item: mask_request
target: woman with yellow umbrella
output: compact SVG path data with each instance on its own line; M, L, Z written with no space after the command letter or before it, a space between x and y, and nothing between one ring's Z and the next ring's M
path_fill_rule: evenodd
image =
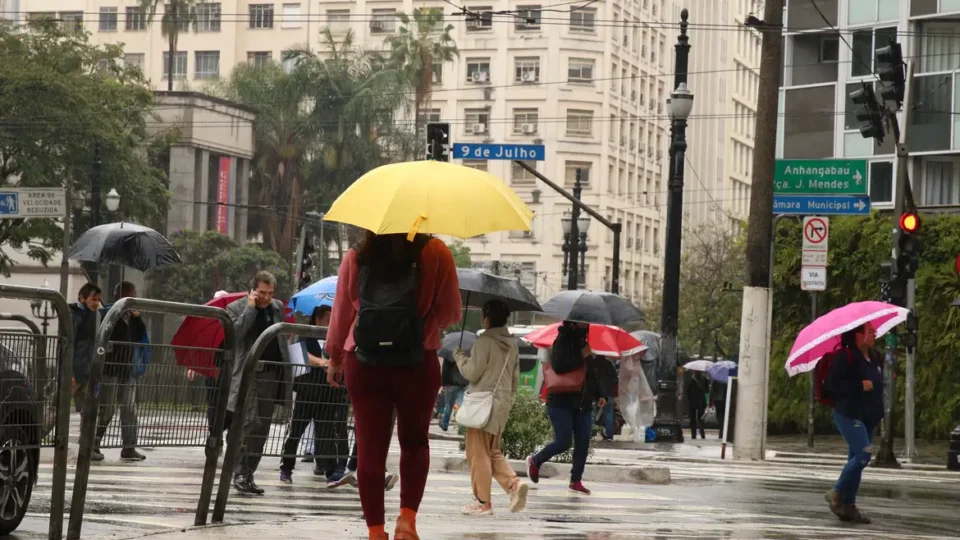
M437 352L441 347L440 330L461 320L461 304L455 262L444 242L427 235L438 234L467 237L500 230L529 230L533 213L501 180L486 173L461 166L431 161L385 165L361 177L337 199L324 219L351 224L367 230L361 245L347 252L341 265L327 345L331 357L327 380L336 385L344 378L354 410L358 450L358 486L370 539L386 540L383 480L391 433L391 410L396 410L401 456L401 508L393 540L419 540L416 530L416 515L422 499L429 466L429 422L441 380Z

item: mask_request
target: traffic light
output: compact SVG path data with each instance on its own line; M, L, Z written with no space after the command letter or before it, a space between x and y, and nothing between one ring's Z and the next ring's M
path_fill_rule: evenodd
M898 270L898 274L907 279L913 278L918 268L919 260L919 253L921 246L919 235L921 224L919 217L915 212L907 212L900 216L899 222L900 234L898 243L899 253L897 262Z
M905 332L902 337L901 342L909 351L916 347L918 342L918 336L919 322L918 318L913 310L908 313L905 325Z
M308 238L304 243L299 266L300 270L298 276L298 290L301 290L308 286L313 282L309 271L312 266L311 254L315 251Z
M449 156L450 142L449 137L450 131L450 127L449 123L428 123L427 128L427 159L436 161L449 162Z
M880 93L884 101L897 102L898 111L902 106L905 93L905 71L901 45L896 42L892 42L887 46L876 50L876 57L878 68L878 77L885 83Z
M901 306L905 305L907 293L907 285L906 280L902 275L898 275L896 269L891 262L883 262L881 267L887 278L881 281L881 299L885 302Z
M881 111L872 85L863 82L861 88L850 93L850 97L854 104L862 106L862 110L856 111L856 119L863 124L859 128L863 138L873 138L882 143L885 133L883 122L883 115Z

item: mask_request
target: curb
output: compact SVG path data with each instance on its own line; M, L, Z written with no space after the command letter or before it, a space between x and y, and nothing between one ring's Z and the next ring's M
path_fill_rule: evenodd
M652 465L644 466L616 466L588 464L584 472L583 479L588 482L642 484L664 485L672 482L669 468L665 466ZM448 456L438 460L431 460L438 465L432 470L439 472L458 473L469 473L470 469L467 458L459 456ZM555 478L568 477L571 470L571 464L545 463L540 469L540 476L544 478ZM507 460L511 467L520 477L527 477L527 465L525 461L519 460Z

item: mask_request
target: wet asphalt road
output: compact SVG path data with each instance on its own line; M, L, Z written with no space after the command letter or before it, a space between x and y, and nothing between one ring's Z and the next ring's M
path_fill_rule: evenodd
M875 521L872 525L856 527L840 523L827 511L822 497L841 468L836 464L733 463L728 462L668 462L674 481L669 485L592 484L593 497L584 497L567 492L562 480L545 480L532 491L527 512L512 515L505 511L505 498L495 495L496 517L470 518L459 516L459 508L470 499L469 477L458 474L431 474L419 521L423 539L552 540L614 540L640 538L788 538L811 539L858 538L960 538L960 474L922 470L867 470L859 506ZM264 497L231 496L226 517L230 526L190 530L199 484L199 449L149 451L146 463L122 465L108 451L108 460L93 469L83 538L154 538L158 540L357 538L365 538L356 491L348 487L330 491L301 464L292 487L279 484L272 461L265 460L258 482L269 491ZM15 539L46 538L46 515L30 515ZM42 474L32 509L41 513L49 501L49 473ZM397 489L387 495L388 523L395 515L399 495Z

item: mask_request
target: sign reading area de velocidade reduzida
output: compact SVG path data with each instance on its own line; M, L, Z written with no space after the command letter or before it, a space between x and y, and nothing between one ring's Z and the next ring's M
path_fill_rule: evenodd
M68 215L65 193L63 188L9 188L0 190L0 219L43 218L62 218Z

